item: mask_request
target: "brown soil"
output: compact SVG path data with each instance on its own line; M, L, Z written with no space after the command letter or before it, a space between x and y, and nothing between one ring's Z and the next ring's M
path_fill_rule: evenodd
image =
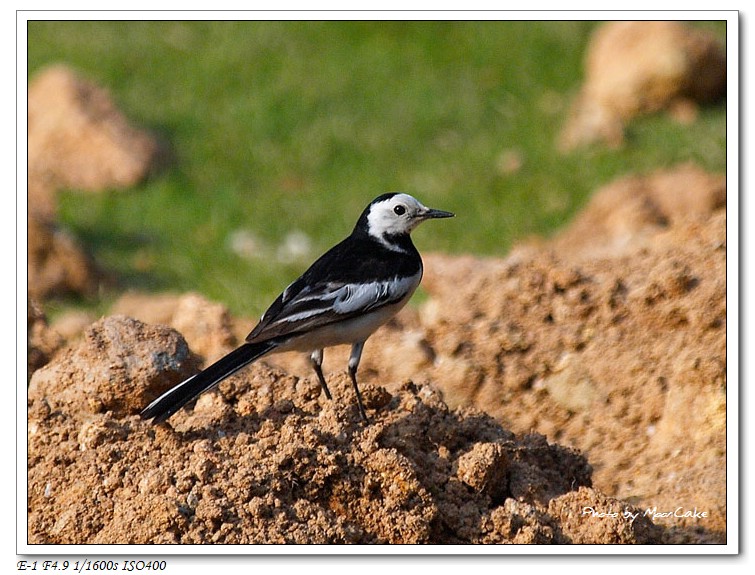
M585 79L559 140L559 147L565 151L589 144L600 143L615 147L623 145L625 124L638 115L666 110L682 124L696 120L698 105L718 100L724 96L726 88L726 50L709 31L672 21L618 21L604 24L596 30L588 46L585 58Z
M518 245L506 259L426 255L425 303L405 311L368 341L359 374L371 423L361 424L345 369L349 349L328 350L325 367L335 401L324 400L306 359L296 354L274 356L241 372L160 427L145 424L136 414L162 391L229 350L253 327L254 319L230 317L225 308L196 294L156 295L125 294L99 322L75 311L48 325L41 305L30 297L28 308L28 538L30 543L342 543L718 543L726 541L726 194L724 177L685 164L669 170L621 179L598 191L583 212L556 238ZM66 185L94 189L133 183L147 174L156 157L156 145L126 123L102 91L60 68L30 85L29 294L37 299L64 292L91 293L102 280L90 258L55 223L55 192ZM648 510L705 512L707 517L645 517ZM65 105L40 104L44 95L59 93ZM715 57L700 42L696 62Z
M657 521L671 529L678 540L726 541L726 235L725 184L722 176L707 174L689 165L668 171L625 179L601 190L570 227L552 241L540 246L523 246L504 262L440 256L429 258L427 284L434 297L422 309L424 336L432 346L435 364L429 374L451 405L476 405L517 433L534 430L561 444L580 449L594 467L593 484L605 492L645 508L708 510L707 520L662 518Z
M549 443L538 433L516 437L487 415L470 408L449 410L434 388L406 383L391 394L381 387L365 384L363 392L373 420L368 426L360 421L346 376L333 376L331 387L338 401L323 401L317 381L297 378L259 364L221 384L219 393L202 396L194 409L181 412L166 426L152 427L134 414L153 396L193 371L193 359L180 335L167 327L151 326L123 316L111 316L91 326L80 343L34 374L29 391L29 541L33 543L352 543L644 543L660 541L664 533L648 519L583 517L586 505L607 513L634 509L591 488L591 467L580 453Z
M49 326L47 319L39 303L29 297L27 301L27 378L31 377L32 373L49 362L52 357L64 343L63 337Z
M76 238L59 227L51 220L30 213L28 217L27 238L27 283L29 296L33 298L43 300L49 297L75 294L91 296L96 292L97 288L105 279L90 256L83 250Z
M29 295L40 300L70 294L91 296L106 279L76 240L57 225L57 195L63 188L91 192L131 187L142 181L166 159L165 150L153 136L133 126L118 109L107 91L63 65L54 65L41 71L30 81L28 89L28 253Z
M600 191L571 228L547 243L521 245L505 260L427 255L425 288L431 297L417 309L408 309L369 341L360 372L371 424L361 425L344 367L349 349L336 347L325 357L335 401L325 401L304 357L294 354L275 356L240 373L159 428L144 424L136 414L150 399L197 368L195 363L221 356L255 323L229 317L225 309L194 294L156 297L127 294L113 309L151 323L116 315L100 320L33 375L29 391L29 540L33 542L300 542L717 543L726 541L726 275L725 191L722 178L689 166L623 180ZM661 514L674 510L706 512L707 517L646 517L641 513L654 508ZM160 323L185 332L189 346L177 332ZM623 512L641 512L635 522ZM585 515L586 507L606 515ZM627 217L605 217L619 210Z
M29 171L37 181L46 182L51 189L72 188L95 192L107 189L131 187L143 180L155 166L161 151L154 137L134 127L117 107L107 90L86 79L64 65L54 65L41 71L30 81L28 89L28 153Z

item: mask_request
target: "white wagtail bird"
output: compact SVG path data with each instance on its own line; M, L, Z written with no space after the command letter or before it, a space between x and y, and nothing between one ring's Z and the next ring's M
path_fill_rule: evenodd
M348 370L356 395L359 412L362 419L367 420L356 376L365 341L405 305L419 285L423 270L422 260L410 237L410 232L426 219L453 217L451 212L428 208L411 196L403 193L388 193L374 199L362 213L351 235L321 256L303 275L288 286L263 315L242 345L205 369L172 388L149 404L140 414L156 423L166 420L188 403L253 361L273 352L294 351L311 352L310 360L323 391L329 400L331 395L322 372L323 350L327 347L343 344L352 344Z

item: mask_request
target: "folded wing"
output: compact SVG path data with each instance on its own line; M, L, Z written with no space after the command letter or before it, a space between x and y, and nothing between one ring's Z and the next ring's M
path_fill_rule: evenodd
M297 286L298 281L288 287L263 316L258 325L247 337L247 342L257 342L291 335L351 318L400 301L411 294L417 286L420 280L419 275L415 276L363 283L345 283L329 282L313 285Z

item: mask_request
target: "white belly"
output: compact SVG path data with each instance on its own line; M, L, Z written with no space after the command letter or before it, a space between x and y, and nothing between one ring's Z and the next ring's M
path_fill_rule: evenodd
M409 300L413 292L413 289L405 298L394 304L383 307L373 312L340 322L316 329L291 339L274 350L275 352L294 351L310 352L315 350L337 345L358 343L364 341L381 326L391 319Z

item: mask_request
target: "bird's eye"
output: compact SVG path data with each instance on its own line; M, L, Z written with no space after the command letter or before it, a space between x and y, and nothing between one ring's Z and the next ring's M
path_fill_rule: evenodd
M398 205L394 207L394 212L395 214L400 216L406 213L406 208L402 205Z

